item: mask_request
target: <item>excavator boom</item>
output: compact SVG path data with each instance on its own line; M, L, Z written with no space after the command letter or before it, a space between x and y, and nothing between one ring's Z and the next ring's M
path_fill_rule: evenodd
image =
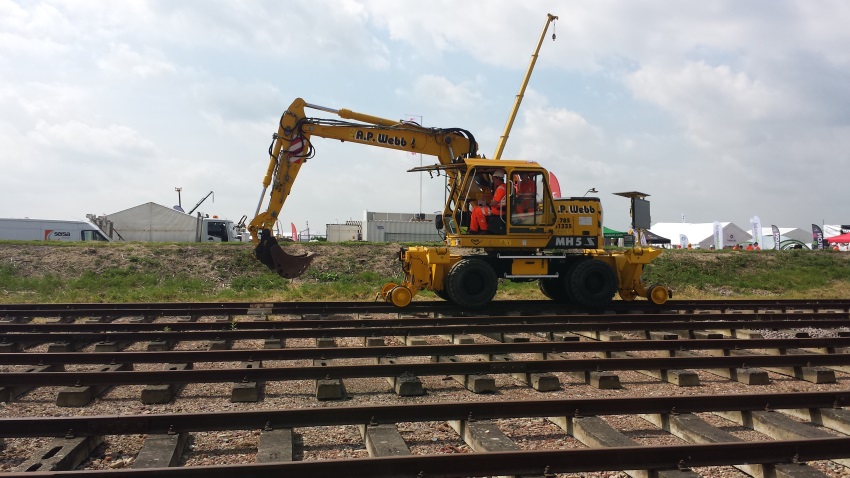
M386 119L345 109L336 109L310 104L298 97L283 114L269 150L269 165L263 181L263 190L255 217L248 226L255 246L255 258L284 278L297 278L308 268L313 259L312 254L290 255L283 250L271 231L289 194L301 167L313 156L314 148L310 137L315 136L434 156L444 165L461 161L465 158L477 156L477 145L471 133L461 128L427 128L412 122ZM334 114L341 119L314 118L305 116L305 107ZM261 212L268 191L270 191L265 211Z

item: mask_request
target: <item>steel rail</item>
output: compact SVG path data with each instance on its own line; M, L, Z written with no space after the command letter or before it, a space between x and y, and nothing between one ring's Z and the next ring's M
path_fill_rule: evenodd
M213 383L259 381L312 380L319 379L393 377L409 374L418 376L481 374L532 373L587 371L701 369L714 368L788 367L850 365L850 354L806 354L802 355L747 355L704 357L623 358L455 362L351 365L328 365L320 367L292 367L146 371L72 372L8 372L0 374L0 386L74 386L97 385L129 385L179 383Z
M358 312L411 313L421 311L430 311L469 313L443 301L415 301L403 310L384 302L341 301L337 302L208 302L186 303L131 303L31 304L27 303L9 304L0 304L0 316L25 316L29 314L65 314L69 316L84 313L107 315L117 312L131 313L201 314L219 315L229 313L251 314L260 311L277 314L334 313ZM646 301L615 301L605 306L604 311L666 311L715 308L733 309L772 308L798 309L803 308L827 308L850 309L850 299L783 299L729 300L709 300L669 301L661 307ZM502 314L515 309L565 312L587 312L587 309L545 300L512 300L508 301L496 301L478 312L493 314Z
M125 363L182 363L330 359L433 356L446 355L493 355L531 353L541 354L583 352L666 351L677 350L741 350L778 349L838 349L850 347L850 337L818 338L762 339L688 339L666 340L578 341L451 344L404 346L352 347L316 347L273 349L108 352L0 353L0 365L57 365Z
M452 403L437 403L279 409L206 413L188 413L125 415L30 417L0 418L0 438L48 437L145 434L288 428L458 420L478 420L543 417L568 417L673 413L695 413L719 411L747 411L810 408L836 408L850 405L850 390L841 391L673 396L580 398L537 400L523 400Z
M36 332L4 333L0 342L22 342L39 343L55 341L93 342L108 341L122 342L159 341L242 340L259 339L337 337L404 336L509 333L567 332L592 330L621 331L694 330L723 328L728 329L742 328L740 323L719 321L686 320L681 322L628 322L620 323L598 322L514 324L454 325L418 325L394 327L368 327L368 321L359 321L355 327L329 328L240 330L238 324L221 330L175 331L158 331L126 332L122 331L96 332L70 332L66 333ZM780 329L813 327L838 329L847 327L849 320L842 318L834 318L812 321L764 320L750 323L746 328Z
M554 473L570 473L635 469L684 469L692 467L746 464L802 463L808 461L850 457L850 438L822 438L818 439L683 445L612 447L574 449L452 454L308 461L257 464L109 470L89 470L65 472L20 472L3 474L10 478L74 477L95 478L149 478L153 476L165 478L229 478L235 476L249 476L253 478L277 478L281 476L308 476L312 478L337 478L341 476L383 478L412 477L447 477L509 475L537 475L550 476Z
M50 323L0 323L0 332L54 332L159 331L166 329L173 331L208 330L228 330L234 327L246 330L264 330L350 327L396 327L416 325L472 325L562 323L591 323L670 322L676 324L686 324L697 319L704 322L710 320L733 323L750 322L756 325L766 320L776 321L783 320L793 325L797 322L815 322L825 320L850 320L850 312L820 312L816 313L743 313L736 314L710 313L685 316L678 314L611 314L551 315L459 316L354 319L350 318L333 318L312 320L248 320L205 322L189 321L113 323L66 322Z

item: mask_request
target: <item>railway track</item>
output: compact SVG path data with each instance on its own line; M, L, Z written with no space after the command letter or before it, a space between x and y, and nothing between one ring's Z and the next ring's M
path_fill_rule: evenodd
M305 314L400 313L411 314L422 313L462 315L469 312L442 301L416 301L401 310L386 302L341 302L216 302L160 303L18 304L0 304L0 316L9 319L20 317L66 317L71 318L91 316L110 317L133 315L183 315L187 316L241 314L255 315L272 314ZM615 313L653 312L669 312L707 310L734 311L739 310L777 310L782 312L811 309L818 310L850 310L850 299L815 299L785 300L762 299L758 300L708 300L670 301L661 306L652 304L647 301L614 301L603 310ZM545 300L516 300L512 301L496 301L477 312L490 315L531 314L549 313L560 314L587 313L587 310Z
M847 476L850 472L850 374L850 301L672 302L662 308L627 302L602 311L553 312L551 304L528 301L497 306L498 313L469 314L434 302L400 314L379 304L47 304L0 306L0 400L8 402L0 411L0 470L9 476L185 476L194 475L305 476L573 476L607 472L628 476Z

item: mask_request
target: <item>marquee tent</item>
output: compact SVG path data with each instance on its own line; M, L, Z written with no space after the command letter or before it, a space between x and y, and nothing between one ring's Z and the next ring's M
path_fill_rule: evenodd
M647 244L653 244L658 245L671 244L671 240L667 238L658 235L649 230L648 229L645 233Z
M607 246L617 246L622 238L629 234L628 233L615 230L611 229L607 227L603 226L604 244Z
M826 239L830 244L835 243L850 243L850 233L846 233L840 235L826 238Z
M605 226L603 226L603 233L605 238L619 238L623 237L628 234L625 232L614 230Z
M670 238L674 244L678 244L681 236L687 236L687 242L700 248L705 249L714 244L714 230L713 223L656 223L651 228L651 232L664 237ZM731 222L721 222L723 247L730 247L750 239L752 236L743 229Z

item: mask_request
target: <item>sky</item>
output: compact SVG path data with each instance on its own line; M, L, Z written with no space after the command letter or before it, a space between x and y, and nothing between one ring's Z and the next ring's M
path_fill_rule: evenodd
M180 201L186 212L213 190L198 211L236 220L256 214L268 161L268 149L280 115L295 98L334 109L344 108L385 118L413 120L432 127L460 127L472 132L485 156L492 157L549 12L560 17L549 29L502 159L534 160L557 176L564 196L581 196L594 187L604 207L606 227L629 229L629 201L612 193L634 190L650 194L652 222L733 222L747 230L754 215L764 224L811 230L811 224L850 224L845 198L850 166L850 3L843 0L719 0L699 3L676 0L482 0L410 2L387 0L188 1L0 0L0 217L74 219L117 212L149 201L171 207ZM444 181L406 170L436 159L315 137L316 156L304 165L280 215L285 233L293 222L299 230L324 235L326 225L362 219L364 211L432 213L443 209ZM332 118L332 114L315 111L311 115Z

